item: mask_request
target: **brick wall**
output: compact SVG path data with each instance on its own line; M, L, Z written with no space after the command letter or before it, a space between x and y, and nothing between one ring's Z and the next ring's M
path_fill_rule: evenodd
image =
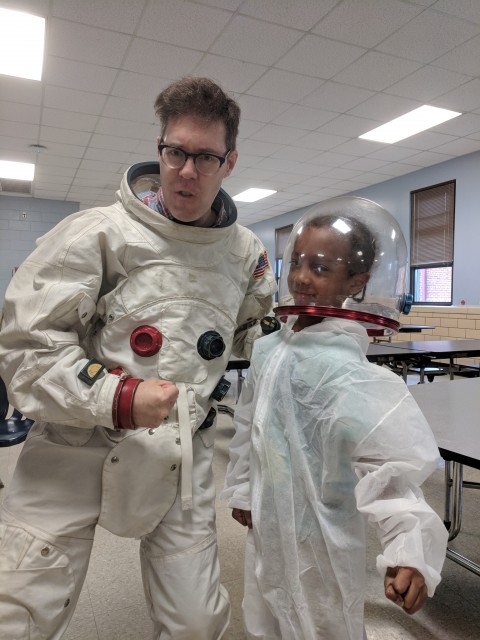
M401 315L401 324L433 325L435 329L425 330L420 333L400 333L393 337L391 341L430 340L466 339L480 339L480 306L474 307L463 306L459 307L414 306L407 316ZM480 358L457 359L457 364L480 364Z

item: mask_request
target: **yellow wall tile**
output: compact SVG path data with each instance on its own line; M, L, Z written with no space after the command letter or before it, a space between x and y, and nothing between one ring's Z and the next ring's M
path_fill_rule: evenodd
M460 328L471 329L475 329L475 321L473 320L468 319L463 319L458 321L458 327Z

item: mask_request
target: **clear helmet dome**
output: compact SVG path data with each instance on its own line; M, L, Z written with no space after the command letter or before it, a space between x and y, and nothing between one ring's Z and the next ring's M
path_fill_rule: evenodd
M398 331L400 314L409 312L412 298L406 294L407 278L407 249L404 236L395 218L375 202L357 197L344 196L330 199L310 208L295 225L287 242L283 257L279 287L279 305L274 311L281 320L290 315L336 316L356 320L364 324L371 335L390 334Z

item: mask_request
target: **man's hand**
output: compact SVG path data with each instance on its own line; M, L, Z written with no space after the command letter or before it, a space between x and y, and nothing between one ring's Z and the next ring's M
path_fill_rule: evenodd
M232 513L232 517L238 522L244 526L247 526L250 530L252 527L252 518L250 510L245 510L237 508L233 508Z
M423 575L416 569L408 567L396 567L394 568L388 568L386 574L384 582L386 597L405 610L406 613L412 614L418 611L424 604L428 596L427 589Z
M175 403L179 393L177 388L174 383L156 379L149 379L140 383L136 391L133 402L133 421L136 427L149 428L157 428L168 415Z

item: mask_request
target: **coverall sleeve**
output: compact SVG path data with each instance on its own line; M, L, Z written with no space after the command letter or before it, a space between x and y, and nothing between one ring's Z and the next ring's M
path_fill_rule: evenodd
M440 574L445 557L448 534L441 519L426 502L420 486L436 468L439 457L438 449L431 429L407 388L364 440L358 444L354 453L353 466L359 480L355 492L358 509L365 514L376 529L383 551L377 558L377 570L384 577L387 567L412 567L418 569L425 579L429 596L432 596L441 578Z
M235 433L230 443L229 452L230 459L227 467L224 488L220 496L227 500L227 504L231 508L251 509L250 492L250 453L254 392L254 373L252 365L248 371L247 376L242 388L242 392L235 409L234 423Z
M112 427L112 401L119 378L107 372L90 387L77 376L89 359L82 346L82 341L103 289L113 288L115 281L126 275L120 261L126 246L121 231L98 210L90 210L69 217L40 239L35 250L18 269L7 290L0 330L0 374L8 386L10 402L29 418L80 427L91 427L97 425Z
M236 357L250 359L254 340L263 335L260 326L260 320L271 313L273 304L273 296L277 288L273 271L270 264L264 247L258 238L253 235L253 246L250 252L252 261L251 274L246 294L237 317L237 328L234 335L232 352Z

